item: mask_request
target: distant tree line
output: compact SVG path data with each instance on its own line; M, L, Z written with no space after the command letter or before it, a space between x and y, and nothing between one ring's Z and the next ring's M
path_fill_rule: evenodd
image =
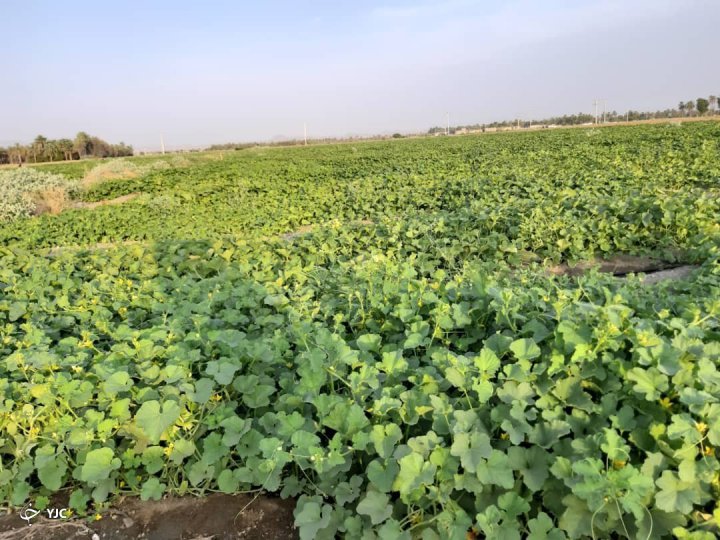
M242 150L255 147L271 147L294 146L302 146L306 144L304 139L286 139L277 141L267 142L239 143L232 143L216 144L203 149L207 151L216 150ZM353 136L345 137L332 137L308 139L307 145L322 144L327 144L365 140L382 140L390 138L398 138L396 133L391 136L385 135L378 135L370 137Z
M220 150L241 150L257 146L257 144L253 143L225 143L223 144L214 144L211 146L205 149L209 151Z
M676 108L661 110L652 112L628 111L624 113L613 111L599 114L598 122L615 122L684 117L708 116L720 113L720 99L716 95L712 95L707 98L698 98L694 100L681 101ZM593 123L597 120L593 114L579 113L578 114L566 115L538 120L527 121L521 120L509 120L484 124L478 124L450 127L450 133L455 133L460 130L478 130L518 127L528 128L532 125L551 126L549 125L563 126L580 125ZM433 127L428 132L429 134L446 133L446 127Z
M132 147L121 142L117 144L111 144L99 138L80 131L73 140L65 138L61 139L49 139L41 135L37 136L32 143L25 145L18 144L5 148L0 147L0 164L9 163L35 163L65 160L76 160L86 158L96 158L132 156L133 151Z

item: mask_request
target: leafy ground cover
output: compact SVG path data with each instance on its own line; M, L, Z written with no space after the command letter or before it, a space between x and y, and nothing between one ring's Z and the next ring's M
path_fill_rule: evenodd
M7 223L32 216L38 206L38 193L43 192L57 191L63 198L68 197L75 191L76 187L74 183L67 180L64 176L42 172L28 168L0 170L0 223Z
M142 190L145 202L18 221L0 230L5 247L0 248L0 455L0 498L20 507L30 499L41 506L63 490L77 513L101 511L120 493L155 501L167 494L270 493L297 500L295 519L301 538L550 538L715 538L720 514L720 277L717 125L697 124L418 141L244 152L227 162L151 173L147 178L100 184L85 196L102 200ZM689 280L646 286L632 276L622 281L594 272L578 277L551 277L541 271L544 259L560 262L605 254L651 252L701 264ZM149 241L108 250L67 250L47 258L38 246L140 239ZM289 240L267 237L312 224L312 231ZM162 212L152 198L171 197L174 211Z

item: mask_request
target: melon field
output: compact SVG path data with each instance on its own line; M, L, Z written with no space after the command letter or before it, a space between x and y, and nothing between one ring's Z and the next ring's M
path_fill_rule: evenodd
M82 185L77 164L24 170L25 193L18 192L18 171L0 171L0 292L0 500L7 508L47 507L60 497L80 521L99 519L124 496L154 502L171 496L202 497L217 493L288 499L293 506L293 533L303 539L665 539L715 539L720 532L720 122L572 129L280 148L254 148L143 169L137 174ZM61 212L36 215L26 194L49 178L54 190L65 185L72 204ZM653 281L612 261L634 261L642 271L692 266L685 278Z

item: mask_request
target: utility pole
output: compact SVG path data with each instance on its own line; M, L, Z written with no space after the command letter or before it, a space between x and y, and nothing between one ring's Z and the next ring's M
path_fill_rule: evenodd
M606 123L606 100L603 100L603 111L602 122L603 124Z
M161 148L161 152L164 156L165 152L165 148L163 136L161 134L160 138Z
M594 121L596 125L598 122L598 101L596 98L593 102L594 110Z
M449 116L449 112L447 112L446 115L446 135L449 135L450 121Z
M304 145L307 146L307 125L305 122L304 127Z

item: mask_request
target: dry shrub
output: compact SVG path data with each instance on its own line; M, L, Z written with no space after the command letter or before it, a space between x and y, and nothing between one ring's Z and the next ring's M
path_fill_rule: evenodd
M106 163L103 163L93 168L83 179L81 183L82 187L86 189L105 181L111 180L136 178L143 172L141 168L130 162L123 160L113 160Z
M179 156L173 156L170 161L170 166L177 168L190 166L193 162L185 156L177 155Z
M39 215L47 213L55 215L60 213L69 205L70 201L66 189L58 187L53 187L38 191L32 195L35 208L33 212L34 215Z

